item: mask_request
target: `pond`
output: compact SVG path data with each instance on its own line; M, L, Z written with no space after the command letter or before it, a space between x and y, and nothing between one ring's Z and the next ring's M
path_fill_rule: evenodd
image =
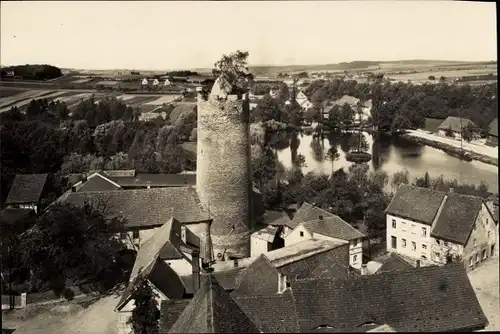
M466 162L452 156L438 149L414 143L399 137L381 135L375 139L369 133L363 133L369 147L368 152L372 154L372 160L368 162L371 171L381 169L387 172L390 178L394 173L405 168L409 171L411 181L418 177L423 177L426 171L432 177L437 177L441 175L446 179L456 179L461 183L475 184L479 185L482 180L488 185L490 192L498 192L498 167L477 161ZM306 165L303 169L304 174L311 171L327 174L331 173L331 162L324 159L325 154L332 145L337 147L340 157L334 164L335 169L343 168L346 170L353 163L346 161L346 154L349 150L348 140L352 133L327 134L323 140L304 133L295 132L295 133L282 133L276 134L275 144L280 162L287 168L292 166L292 157L299 153L305 157Z

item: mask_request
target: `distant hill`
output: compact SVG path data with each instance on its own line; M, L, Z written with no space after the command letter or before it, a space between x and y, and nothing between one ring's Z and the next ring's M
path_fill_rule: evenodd
M322 72L326 71L333 72L337 71L339 72L356 70L361 71L372 71L392 69L400 67L403 68L414 67L456 66L459 65L495 65L497 61L485 61L479 62L465 61L432 60L418 59L412 60L382 61L365 61L361 60L357 61L327 64L309 65L259 65L249 66L251 72L255 75L274 75L279 73L314 72ZM91 73L95 74L108 75L122 73L129 73L131 69L118 69L100 70L96 69L92 70L85 69L76 70L85 75ZM156 70L139 70L140 73L145 75L152 74L164 74L168 71L172 71L174 69ZM202 75L211 73L212 68L189 68L180 70L187 70L197 72ZM77 69L63 69L63 71L74 71Z

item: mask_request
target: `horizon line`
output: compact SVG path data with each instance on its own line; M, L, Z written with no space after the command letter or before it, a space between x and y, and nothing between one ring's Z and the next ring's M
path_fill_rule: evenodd
M497 60L451 60L429 59L422 59L417 58L413 59L386 60L384 61L376 60L361 60L345 61L333 63L316 64L256 64L248 64L248 67L303 67L328 66L346 64L357 62L370 62L382 64L383 63L405 62L416 61L442 62L457 63L474 63L497 62ZM70 70L83 70L106 71L123 71L127 70L142 71L169 71L192 70L210 70L212 67L193 67L164 69L156 68L147 69L147 68L139 69L141 68L96 68L74 67L61 67L53 64L45 63L46 64L38 63L24 63L26 64L5 65L1 64L0 67L4 67L28 65L48 65L55 66L61 69Z

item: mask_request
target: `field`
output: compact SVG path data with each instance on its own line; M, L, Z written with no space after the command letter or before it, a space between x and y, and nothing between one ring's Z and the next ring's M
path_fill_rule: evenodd
M153 105L157 106L170 103L174 101L180 97L179 95L166 95L159 97L159 98L149 102L145 103L147 105Z

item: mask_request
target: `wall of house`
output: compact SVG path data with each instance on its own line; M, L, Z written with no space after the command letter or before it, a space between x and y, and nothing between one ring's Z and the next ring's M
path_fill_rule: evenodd
M337 238L335 238L316 233L309 232L301 223L285 238L285 246L293 244L308 239L329 240L337 242L347 243L348 241ZM350 242L349 248L349 264L355 268L360 269L362 265L362 255L363 247L362 238ZM304 234L301 237L301 231Z
M431 249L432 244L430 234L431 230L431 226L388 214L386 216L386 233L387 251L397 253L416 260L426 261L430 261ZM392 237L396 237L397 243L396 248L392 248ZM396 224L396 228L393 228L393 219ZM413 247L413 241L415 244L415 250Z
M167 260L165 260L165 264L166 263L180 276L188 276L192 274L192 266L188 259L184 258L183 259ZM200 266L201 268L201 263Z
M312 239L313 237L312 233L307 230L302 224L299 224L296 228L289 233L285 238L285 247L305 240Z
M117 329L119 334L128 334L132 333L132 329L131 325L127 324L128 319L132 316L132 312L135 307L134 304L134 300L129 300L127 304L119 311L117 311ZM158 293L156 299L158 304L156 305L161 305L161 301L166 299L162 294Z
M498 146L498 137L489 135L488 138L488 143L492 145Z
M458 244L434 238L431 237L431 245L432 243L430 259L432 264L442 265L447 263L447 256L458 256L463 257L464 247Z
M481 211L476 220L475 227L472 231L468 241L464 249L463 257L466 268L473 269L479 264L489 259L489 258L498 256L498 233L497 226L492 216L487 209L485 204L483 203ZM472 258L472 265L469 263ZM492 246L493 248L493 256L492 253Z
M264 253L268 252L268 245L269 243L265 240L252 236L251 239L251 257L256 257Z

